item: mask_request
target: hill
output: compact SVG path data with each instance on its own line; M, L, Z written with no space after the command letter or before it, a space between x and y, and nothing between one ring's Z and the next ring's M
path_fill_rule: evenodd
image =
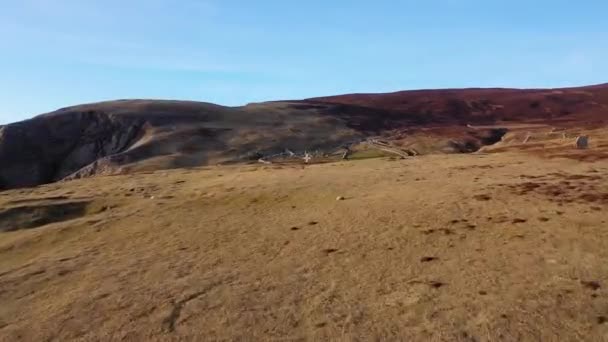
M608 120L608 84L587 87L554 89L454 89L405 91L383 94L354 94L317 98L310 100L328 103L354 105L387 110L404 115L416 115L421 123L450 125L483 124L490 124L507 121L552 123L557 125L575 122L604 123Z
M284 101L253 104L241 107L226 107L207 103L152 100L124 100L75 106L0 127L0 189L37 185L62 180L97 175L253 161L275 155L300 155L309 150L326 157L343 148L354 149L368 138L378 138L398 149L403 149L414 154L472 152L499 141L513 124L540 124L562 129L604 126L608 117L608 85L559 89L468 89L408 91L386 94L356 94L292 101Z

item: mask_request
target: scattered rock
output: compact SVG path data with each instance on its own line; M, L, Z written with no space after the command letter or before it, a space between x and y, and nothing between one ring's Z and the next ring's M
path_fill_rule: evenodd
M600 289L601 286L599 282L597 281L581 281L581 284L585 287L595 291L599 289Z
M578 136L576 140L576 148L581 149L587 149L589 144L589 141L588 136L587 136L581 135L583 136Z
M481 195L476 195L472 197L475 199L481 201L487 201L491 200L491 196L490 196L486 194L479 194Z
M436 257L424 257L419 260L424 263L426 262L429 262L434 261L439 259Z
M62 269L64 270L60 270L57 274L59 276L64 276L72 272L70 270Z
M445 283L438 281L432 281L428 283L429 286L435 289L438 289L446 285Z

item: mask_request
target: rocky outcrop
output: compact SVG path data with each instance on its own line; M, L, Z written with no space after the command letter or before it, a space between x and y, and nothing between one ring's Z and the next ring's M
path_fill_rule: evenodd
M60 180L103 157L124 151L134 142L141 133L142 123L128 117L114 117L102 112L89 111L83 112L76 111L55 115L40 116L33 119L4 126L0 132L0 187L7 188L31 186Z

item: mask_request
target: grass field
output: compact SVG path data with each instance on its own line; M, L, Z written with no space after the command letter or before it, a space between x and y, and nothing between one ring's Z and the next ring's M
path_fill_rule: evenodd
M268 165L209 167L86 179L0 193L0 341L83 340L382 340L509 341L604 340L608 333L607 266L608 162L581 162L560 158L546 159L522 153L423 156L406 160L372 159L316 165Z

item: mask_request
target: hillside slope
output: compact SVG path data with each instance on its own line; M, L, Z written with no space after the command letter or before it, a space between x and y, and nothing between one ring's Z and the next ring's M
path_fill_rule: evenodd
M608 213L608 162L580 163L562 159L546 160L518 152L484 155L436 155L407 160L378 159L317 165L246 165L181 169L134 175L103 176L0 193L0 341L204 341L211 340L234 341L385 341L603 341L608 331L608 275L606 246Z
M423 122L443 124L493 123L497 121L534 121L551 122L557 124L583 120L605 122L608 118L608 84L575 88L553 89L460 89L404 91L385 94L353 94L310 99L319 102L355 105L371 108L385 109L401 113L417 114Z
M499 140L505 130L471 130L469 125L489 125L521 123L545 124L554 127L601 127L608 121L608 84L589 87L545 90L491 89L430 90L408 91L386 94L354 94L295 101L272 102L248 105L243 107L229 107L197 102L146 100L122 100L69 107L28 120L0 127L0 189L30 186L66 179L97 175L247 161L289 150L301 153L305 150L319 150L321 154L331 152L342 146L355 144L369 137L377 137L412 147L422 153L445 152L471 152Z
M95 174L103 174L141 170L196 166L245 159L251 155L279 152L285 148L298 149L330 148L361 137L361 131L349 127L350 123L340 118L325 113L341 105L300 106L290 103L272 103L233 108L203 103L171 101L129 100L83 105L64 109L0 128L0 187L18 187L35 185L60 180L67 177L74 178ZM357 115L353 112L349 117L355 120Z

